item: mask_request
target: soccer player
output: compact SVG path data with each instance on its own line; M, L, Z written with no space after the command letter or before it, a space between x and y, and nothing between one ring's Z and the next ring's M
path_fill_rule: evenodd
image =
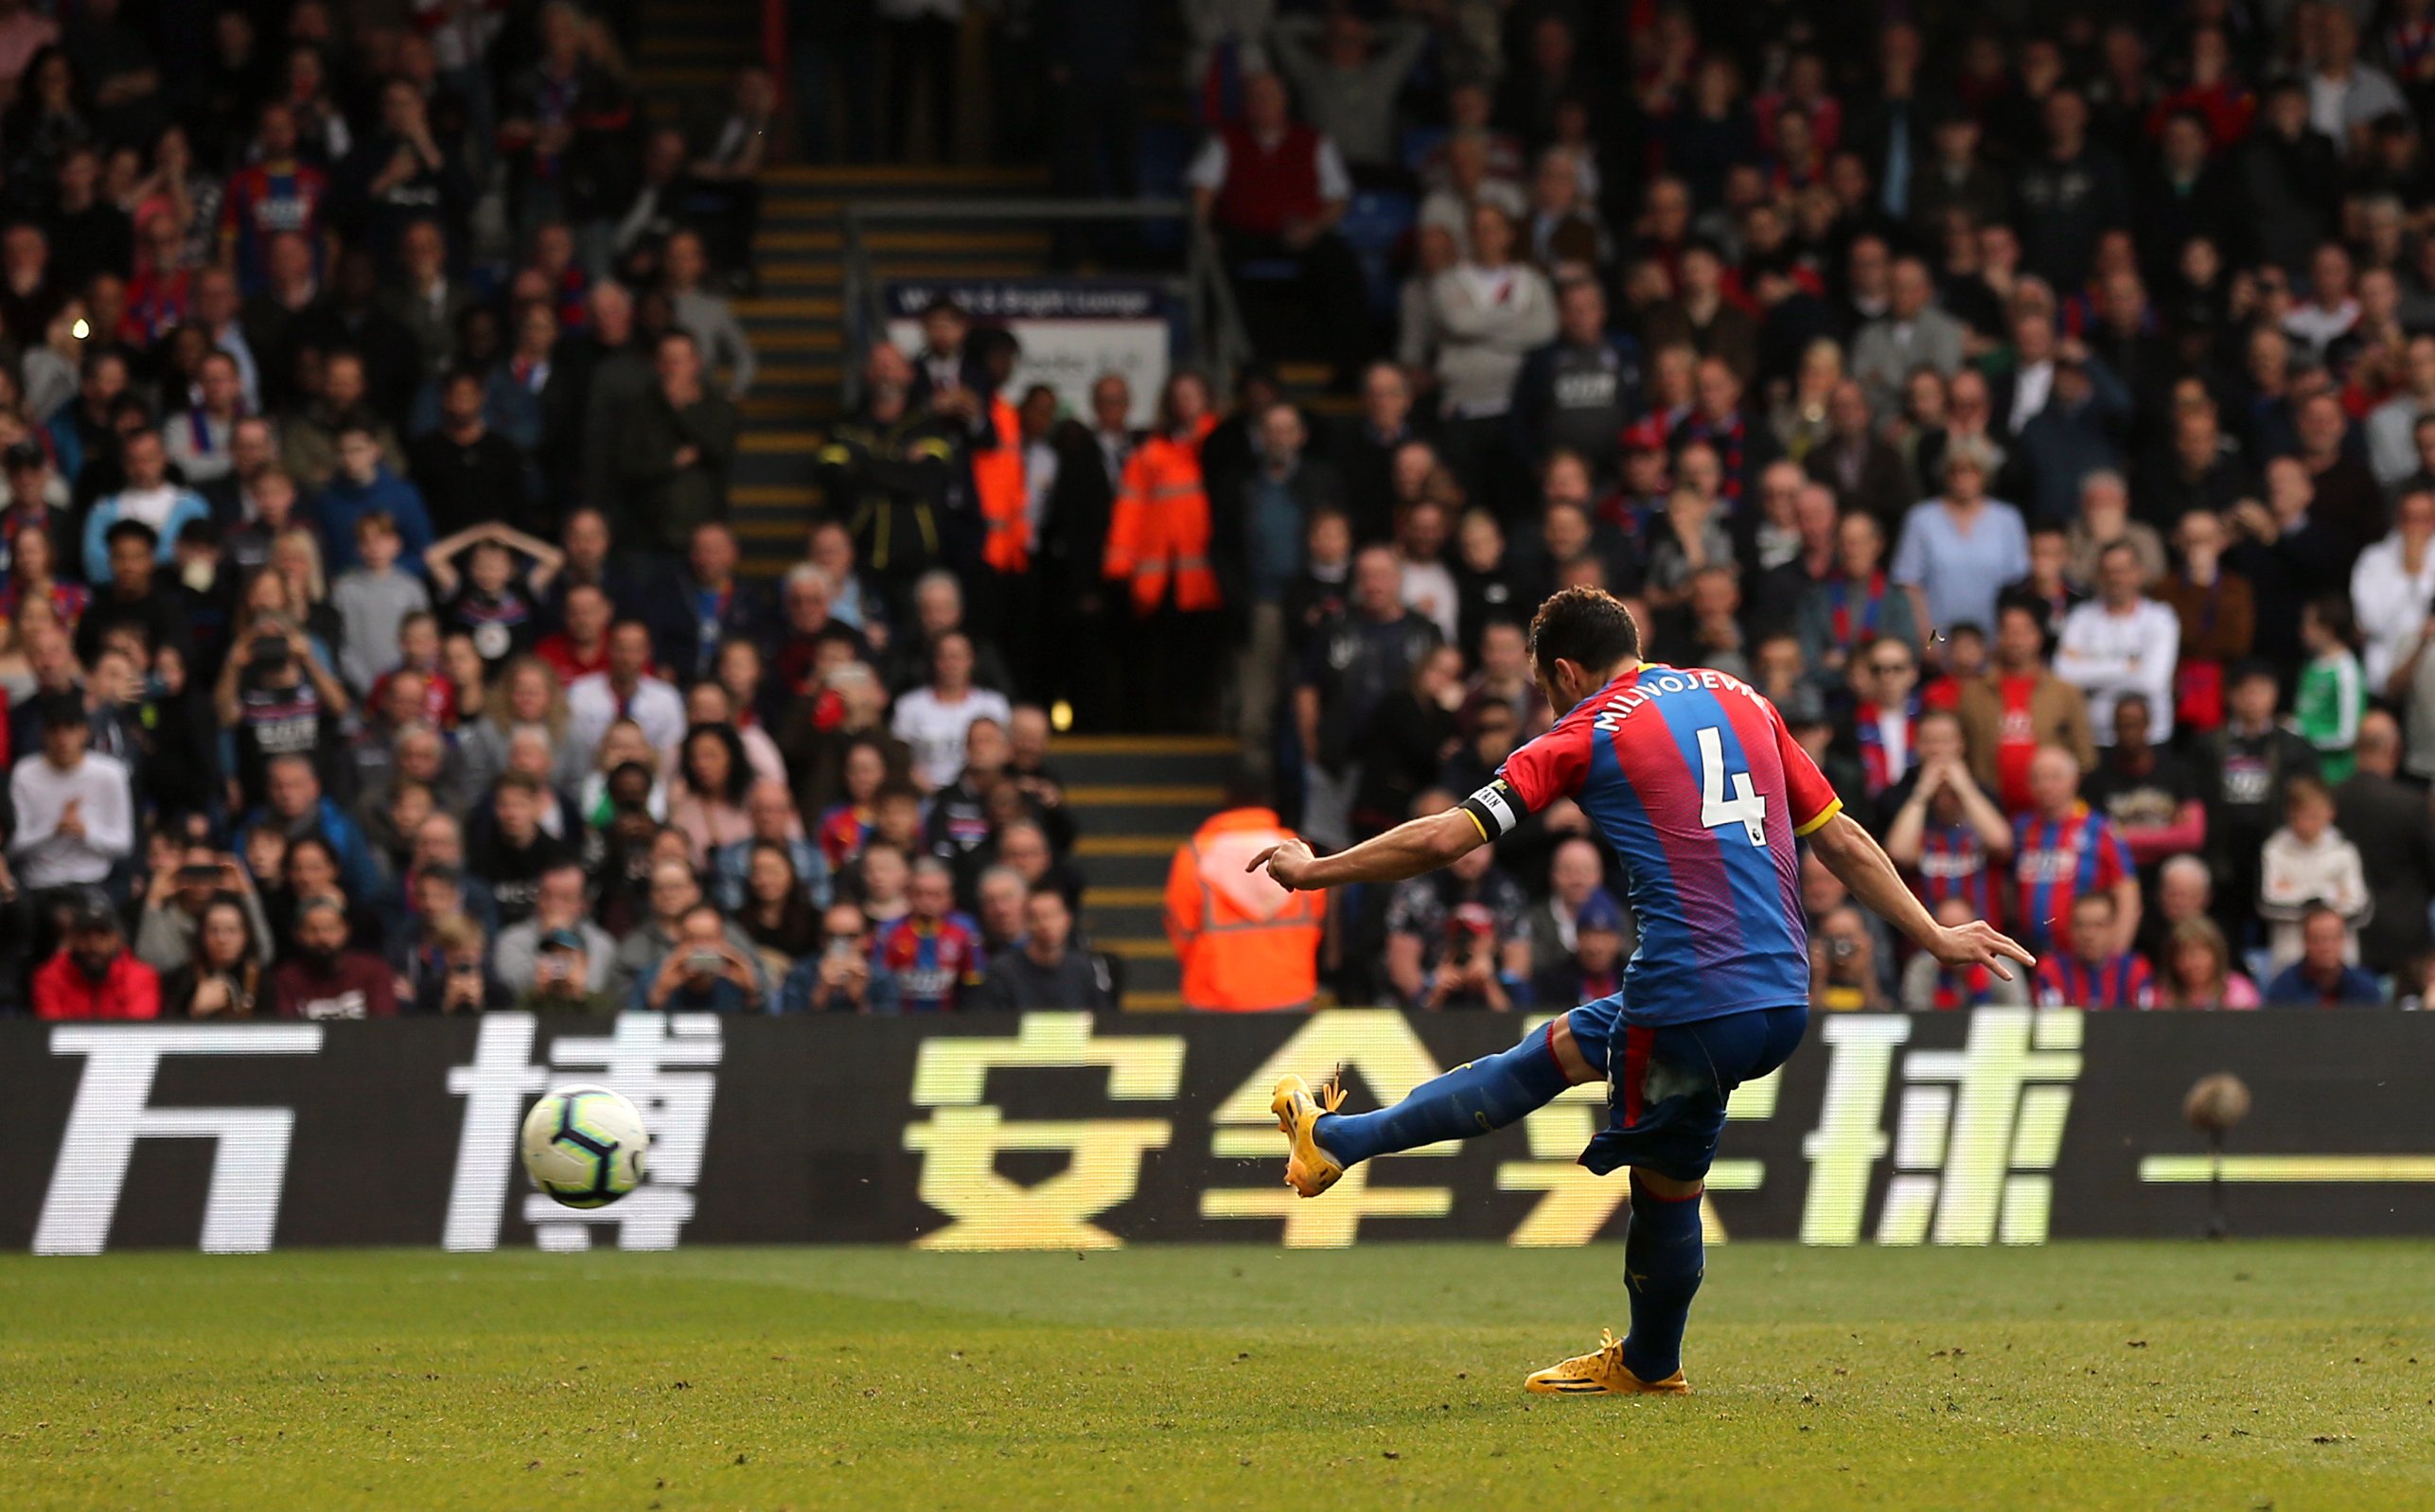
M1546 600L1531 623L1533 677L1561 716L1550 730L1512 753L1492 781L1457 805L1321 859L1297 839L1265 850L1251 862L1288 889L1391 882L1424 873L1497 838L1557 798L1573 798L1623 860L1641 934L1620 993L1571 1010L1509 1051L1454 1068L1384 1111L1342 1114L1342 1088L1283 1077L1272 1101L1289 1146L1286 1183L1306 1198L1320 1195L1356 1161L1505 1127L1582 1081L1610 1082L1610 1122L1579 1158L1597 1173L1631 1167L1631 1218L1624 1256L1631 1317L1628 1337L1529 1376L1526 1388L1540 1393L1685 1393L1680 1340L1704 1265L1699 1203L1734 1088L1784 1064L1806 1029L1809 969L1794 839L1802 835L1856 896L1949 967L2035 965L2030 953L1980 920L1949 928L1932 918L1867 832L1850 818L1771 703L1729 675L1641 663L1638 629L1622 603L1600 589L1574 586Z

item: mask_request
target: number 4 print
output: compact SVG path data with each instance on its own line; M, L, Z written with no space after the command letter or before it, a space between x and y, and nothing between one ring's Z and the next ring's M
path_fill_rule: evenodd
M1754 790L1752 777L1746 772L1730 773L1731 798L1727 797L1728 775L1725 766L1720 728L1712 726L1700 729L1697 733L1703 770L1703 800L1701 822L1703 827L1718 829L1738 823L1744 827L1754 847L1764 847L1767 842L1765 831L1766 799Z

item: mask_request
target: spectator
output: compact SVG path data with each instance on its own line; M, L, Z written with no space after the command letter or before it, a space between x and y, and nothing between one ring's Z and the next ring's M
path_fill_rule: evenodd
M9 795L13 825L9 835L9 854L18 886L36 898L60 888L99 887L112 879L115 869L134 852L135 838L133 796L127 765L116 758L88 750L93 728L82 696L64 692L45 694L39 705L40 751L18 759L11 771Z
M686 545L696 525L724 519L727 512L727 469L734 454L740 423L733 402L704 390L702 354L693 336L680 330L661 335L654 352L655 385L626 413L619 456L623 513L616 521L616 536L633 547L675 551Z
M271 932L250 875L233 855L214 850L207 842L160 847L156 840L156 857L143 899L134 950L138 958L161 972L173 972L195 958L195 943L213 906L224 902L237 908L250 939L254 958L267 958L271 952Z
M1595 277L1569 272L1555 286L1557 330L1552 340L1529 352L1516 375L1509 402L1519 462L1531 468L1543 467L1556 448L1579 452L1598 478L1613 475L1619 460L1619 438L1639 408L1639 354L1631 339L1609 332L1605 290Z
M1351 182L1336 145L1321 132L1290 119L1285 83L1274 74L1254 72L1242 79L1242 116L1205 142L1185 174L1197 217L1215 230L1229 271L1240 284L1262 263L1290 261L1300 288L1299 309L1321 311L1329 332L1328 350L1345 379L1358 370L1364 342L1360 273L1350 248L1337 230L1351 199Z
M156 973L128 950L118 916L97 893L87 892L71 899L59 948L33 975L31 995L35 1017L47 1021L104 1019L149 1020L160 1016L161 985Z
M1105 964L1072 943L1072 917L1065 898L1052 887L1032 889L1023 905L1024 938L996 956L969 1005L977 1009L1029 1011L1039 1008L1111 1011L1116 1005Z
M2364 644L2359 660L2371 687L2385 688L2398 663L2419 639L2427 620L2427 606L2435 595L2435 492L2413 490L2402 495L2393 505L2393 532L2359 554L2350 578L2350 600Z
M2310 909L2300 921L2301 957L2267 982L2262 995L2267 1007L2314 1007L2322 1009L2381 1006L2385 997L2373 977L2346 959L2352 932L2340 914L2328 907Z
M2155 1006L2153 973L2146 958L2125 946L2114 897L2109 893L2085 893L2073 898L2069 948L2044 953L2035 972L2036 997L2039 1006L2102 1010L2144 1010Z
M319 1021L393 1016L398 1011L392 972L375 954L349 946L350 928L344 902L326 894L304 899L298 904L293 952L284 952L272 976L273 995L278 1017Z
M599 946L586 934L570 927L554 927L540 934L535 942L530 981L513 1000L517 1011L540 1014L568 1013L587 1015L614 1014L624 1006L602 986L606 976L606 963L594 964Z
M679 916L668 945L647 976L638 976L628 1011L658 1012L755 1012L764 1011L768 981L758 963L732 939L733 928L710 905L697 902Z
M2055 659L2055 673L2085 693L2100 745L2110 745L2114 734L2113 705L2117 698L2137 691L2148 706L2150 740L2161 745L2170 740L2173 729L2173 694L2179 642L2179 622L2171 609L2142 593L2143 571L2137 551L2126 542L2117 542L2105 548L2099 561L2100 596L2073 609L2064 621Z
M450 369L438 379L439 426L409 444L409 471L428 492L431 529L450 536L474 524L492 521L547 533L553 521L538 518L527 458L513 441L490 428L485 415L485 378L479 371L464 367Z
M609 629L607 669L578 678L567 689L569 738L580 752L597 753L612 722L630 719L636 723L652 751L674 751L680 740L687 724L682 698L670 684L651 674L653 652L650 629L639 621L623 620Z
M753 346L726 298L703 287L709 265L701 237L692 230L680 230L668 237L663 254L663 266L677 328L691 337L704 372L727 371L724 392L729 401L739 403L748 396L758 371Z
M1526 1004L1532 975L1530 942L1523 928L1527 902L1512 879L1495 867L1493 847L1479 847L1439 871L1396 884L1387 905L1385 976L1398 999L1412 1008L1485 1008L1501 1011Z
M2289 966L2303 955L2303 923L2315 913L2330 910L2341 919L2347 932L2343 951L2346 962L2357 959L2356 928L2369 918L2373 904L2360 853L2335 824L2336 805L2331 791L2314 775L2299 775L2285 783L2285 824L2267 839L2260 863L2259 913L2270 923L2269 953L2275 968Z
M1934 305L1934 285L1926 264L1916 256L1897 258L1890 268L1889 307L1884 314L1862 326L1852 349L1852 378L1859 382L1872 409L1889 414L1899 409L1901 391L1912 373L1923 366L1948 378L1960 368L1964 358L1966 332L1961 322Z
M264 941L256 933L248 909L227 895L216 893L205 903L179 958L160 982L160 1004L163 1016L195 1019L250 1019L268 1005L269 971L264 962Z
M617 941L589 917L588 879L583 865L572 858L563 858L543 871L534 891L531 912L523 919L500 930L492 943L490 955L492 972L512 994L528 994L541 985L540 968L545 940L558 933L572 935L584 975L575 984L582 993L605 993L610 983Z
M2037 609L2016 600L1999 611L1993 665L1984 677L1963 684L1958 703L1974 776L1980 785L1993 793L2006 813L2018 814L2030 807L2029 770L2035 751L2050 745L2069 751L2084 770L2094 766L2096 751L2086 702L2079 690L2052 673L2045 661L2046 637Z
M1012 711L1003 694L972 684L973 656L971 639L958 631L939 638L932 652L930 682L898 699L891 725L892 733L913 748L915 775L929 788L943 787L954 782L963 766L966 734L974 722L987 718L1003 730Z
M1171 863L1165 893L1165 925L1181 965L1183 1006L1203 1011L1253 1011L1305 1008L1316 995L1316 964L1326 903L1318 893L1288 892L1248 863L1261 853L1295 836L1264 800L1264 784L1246 772L1230 782L1225 809L1205 821Z
M438 921L431 934L438 954L438 969L417 981L413 1011L421 1014L478 1013L504 1010L512 1006L513 997L489 971L486 960L487 942L481 926L460 912Z
M1861 512L1876 520L1881 538L1897 527L1914 498L1911 469L1897 448L1877 433L1870 402L1860 383L1846 378L1830 389L1826 407L1826 432L1800 460L1809 478L1832 489L1836 506L1844 513ZM1905 386L1914 379L1906 374Z
M168 480L168 455L159 433L144 429L122 443L121 455L126 486L99 501L87 517L83 533L82 566L89 582L101 583L111 577L107 540L112 527L123 520L139 522L151 530L156 545L156 560L164 567L174 565L174 545L187 523L207 518L210 510L199 495Z
M952 1011L966 1005L963 998L981 979L979 928L953 906L953 877L946 864L926 856L913 866L906 892L907 912L878 928L872 944L873 976L887 977L889 994L901 1012Z
M2004 918L2005 891L1998 880L2016 845L2012 823L1973 778L1965 760L1961 720L1949 712L1932 711L1917 721L1918 764L1911 776L1885 795L1881 808L1892 817L1884 825L1885 848L1921 900L1932 912L1953 898L1968 905L1968 918L1997 922Z
M2196 778L2175 750L2156 746L2149 740L2150 717L2144 694L2126 694L2117 700L2113 712L2115 739L2084 786L2091 804L2105 814L2123 836L2144 873L2150 873L2167 856L2204 850L2206 811Z
M1962 623L1992 624L1999 589L2028 573L2028 539L2020 516L2010 504L1989 500L1985 491L1993 462L1985 447L1949 444L1943 459L1943 495L1914 506L1906 515L1892 573L1896 583L1921 589L1926 602L1928 627L1933 632Z
M349 685L366 691L399 667L398 634L408 616L431 609L429 594L421 580L397 569L404 539L393 517L375 509L355 520L358 565L340 574L333 583L330 599L346 631L340 652L340 668Z
M2200 1010L2250 1010L2261 1006L2260 991L2249 977L2232 967L2230 950L2221 931L2206 917L2186 918L2168 931L2162 966L2155 980L2155 1007L2165 1009Z
M2320 777L2329 783L2338 783L2353 771L2353 749L2366 704L2366 687L2357 652L2357 634L2349 600L2335 594L2307 605L2303 610L2302 642L2312 658L2301 672L2294 714L2301 732L2319 752Z
M1469 212L1469 255L1456 266L1437 274L1428 287L1429 318L1441 338L1435 370L1444 416L1447 461L1473 490L1482 491L1510 465L1509 411L1526 355L1557 335L1556 299L1542 273L1514 259L1514 224L1501 209L1482 203Z
M2200 781L2208 810L2207 823L2219 923L2236 944L2246 943L2255 919L2255 901L2260 895L2259 857L2277 822L2284 792L2292 776L2316 774L2316 753L2303 738L2277 722L2278 682L2270 667L2250 662L2233 670L2228 691L2228 717L2222 728L2200 738L2194 747L2192 765Z
M685 954L685 946L701 932L690 927L704 907L699 881L687 862L668 856L655 856L648 864L645 915L621 940L611 972L609 991L627 1003L637 1002L657 983L669 958ZM754 976L756 1001L766 1002L770 989L748 939L733 923L725 923L722 938L730 955L748 963ZM688 969L680 966L669 977L671 984ZM704 961L704 976L716 975ZM715 910L707 910L715 921Z
M1544 952L1534 945L1533 958L1537 963L1533 985L1534 1000L1544 1005L1588 1003L1621 993L1626 956L1626 919L1622 906L1604 889L1595 889L1585 898L1574 919L1574 941L1559 950Z
M2397 972L2429 949L2429 901L2435 898L2435 830L2424 793L2398 779L2399 730L2390 713L2373 710L2361 719L2356 750L2356 769L2335 789L2336 824L2360 853L2373 905L2358 933L2360 960L2374 972Z
M2035 753L2029 772L2031 809L2016 821L2013 869L2015 902L2008 913L2017 939L2041 954L2070 922L2073 898L2103 891L2115 899L2112 949L2126 952L2136 938L2142 905L2136 864L2112 822L2079 800L2080 773L2075 760L2060 747L2045 747Z
M335 471L313 504L321 525L324 561L328 570L343 573L356 565L356 523L365 516L376 512L386 515L397 530L403 550L418 560L432 542L432 528L419 490L389 469L379 434L371 425L348 419L338 430Z
M887 1013L895 1011L891 978L873 971L870 948L871 922L857 906L841 901L828 907L822 921L824 942L819 951L801 959L784 981L781 1012L830 1011Z
M1812 1006L1830 1011L1885 1011L1891 1009L1878 968L1877 942L1866 920L1857 907L1846 904L1828 909L1815 926L1812 946Z

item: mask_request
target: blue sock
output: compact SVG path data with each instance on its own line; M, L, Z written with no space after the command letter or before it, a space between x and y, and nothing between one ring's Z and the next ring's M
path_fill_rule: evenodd
M1553 1055L1549 1031L1543 1029L1504 1052L1458 1066L1417 1087L1396 1105L1374 1112L1324 1116L1315 1133L1318 1143L1343 1166L1453 1138L1474 1136L1509 1125L1553 1099L1571 1084Z
M1700 1196L1667 1200L1646 1188L1636 1174L1632 1178L1631 1219L1625 1248L1626 1285L1630 1299L1631 1325L1622 1354L1627 1367L1644 1381L1660 1381L1679 1369L1681 1344L1690 1306L1703 1276L1703 1247Z

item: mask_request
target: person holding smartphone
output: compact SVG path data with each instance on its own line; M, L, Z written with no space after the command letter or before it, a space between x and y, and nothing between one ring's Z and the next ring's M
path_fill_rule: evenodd
M670 947L654 969L637 979L632 1009L644 1011L765 1012L766 996L752 960L728 939L723 917L708 904L697 904L681 917Z
M249 873L234 855L219 850L203 839L190 837L183 846L166 847L157 854L144 893L134 946L137 958L163 974L174 972L193 959L200 926L213 904L225 900L238 910L250 938L250 953L256 960L268 960L273 953L273 938L265 913Z

